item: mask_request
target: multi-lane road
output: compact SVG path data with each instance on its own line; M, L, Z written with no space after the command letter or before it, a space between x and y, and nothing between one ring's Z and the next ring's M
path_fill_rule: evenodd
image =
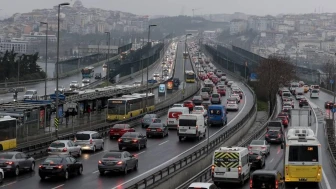
M127 176L116 174L108 174L105 176L100 176L97 167L98 162L101 158L104 152L90 153L85 153L78 160L83 162L84 167L83 176L74 177L67 181L56 179L48 180L41 182L36 170L32 173L23 174L23 175L16 178L12 177L5 179L4 184L0 187L22 189L29 187L34 188L99 188L103 189L108 188L123 188L137 181L138 179L143 178L165 166L179 159L200 148L206 144L206 140L196 141L187 141L179 142L177 135L175 130L169 130L169 137L157 139L148 139L147 148L140 151L129 151L139 159L139 166L137 171L130 172ZM227 127L213 127L209 128L210 141L222 132L238 122L240 117L246 115L253 104L252 100L253 96L243 84L239 83L238 84L244 92L244 97L240 105L240 110L237 112L231 112L227 115L229 121ZM183 78L183 54L184 44L179 44L175 69L175 77ZM105 151L118 149L117 142L114 140L105 139ZM190 60L186 61L185 70L192 69ZM137 131L144 133L146 130L136 126ZM222 97L222 104L226 103L226 97ZM166 120L166 115L160 118L164 121ZM42 159L37 161L37 165L44 160ZM187 84L191 86L196 84Z

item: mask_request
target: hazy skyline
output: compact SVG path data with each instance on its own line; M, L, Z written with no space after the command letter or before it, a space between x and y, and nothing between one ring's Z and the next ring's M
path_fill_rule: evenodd
M316 10L317 13L322 12L336 12L336 0L279 0L240 0L230 1L230 3L225 3L228 1L222 0L80 0L86 8L100 8L108 10L116 10L133 13L139 15L167 15L171 16L180 15L192 15L192 9L199 9L195 11L195 15L206 14L216 14L240 12L247 14L258 15L265 15L269 14L273 15L282 14L291 14L312 13ZM35 9L51 8L59 3L68 2L72 5L76 0L28 0L2 0L0 4L0 17L8 17L17 12L22 13L31 11Z

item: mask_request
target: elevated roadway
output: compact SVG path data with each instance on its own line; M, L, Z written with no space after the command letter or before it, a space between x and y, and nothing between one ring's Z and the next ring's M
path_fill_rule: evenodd
M139 179L143 178L163 167L183 157L206 144L206 140L196 141L187 141L179 142L177 135L175 130L169 130L169 137L155 139L155 138L148 139L147 148L140 151L129 151L139 159L139 166L137 171L132 171L126 176L118 174L108 174L104 176L100 176L97 167L98 162L101 158L104 152L90 153L85 153L78 160L83 162L84 170L83 175L71 179L67 181L56 179L49 180L41 182L37 172L24 174L16 178L12 177L5 179L3 186L3 188L7 188L26 189L28 186L32 188L70 188L85 188L89 189L94 188L106 189L117 188L124 188L129 185L134 183ZM253 104L253 96L245 86L238 82L238 84L244 92L244 97L240 104L240 108L238 112L230 112L228 115L228 125L225 127L210 127L209 132L210 140L213 140L217 135L226 130L238 122L240 117L246 115ZM183 71L183 58L184 44L180 43L178 47L175 76L180 78L182 80L184 72ZM118 149L117 142L116 140L105 139L105 151ZM186 61L186 69L191 69L191 61ZM138 126L136 130L145 134L145 130ZM222 103L225 105L227 97L222 97ZM164 121L167 119L165 115L160 118ZM37 165L44 160L42 159L37 161ZM187 85L196 85L188 83Z

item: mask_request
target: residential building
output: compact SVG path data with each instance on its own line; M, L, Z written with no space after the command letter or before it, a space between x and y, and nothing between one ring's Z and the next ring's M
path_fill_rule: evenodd
M230 22L230 35L239 34L246 31L247 29L247 22L248 21L239 19L235 19Z
M6 50L11 51L13 48L14 50L14 52L21 53L26 53L27 51L27 46L28 42L26 41L20 41L13 40L9 41L1 41L0 44L1 48L0 46L0 51L3 52L8 51Z

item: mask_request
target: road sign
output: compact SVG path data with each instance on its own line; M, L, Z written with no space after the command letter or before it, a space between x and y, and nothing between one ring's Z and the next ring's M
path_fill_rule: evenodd
M56 129L58 129L59 121L59 120L56 116L54 119L54 124Z
M251 73L250 76L251 81L252 80L256 80L257 78L257 74L255 73Z
M336 108L332 108L331 110L334 114L336 112Z
M334 82L334 80L330 80L330 84L333 84Z

